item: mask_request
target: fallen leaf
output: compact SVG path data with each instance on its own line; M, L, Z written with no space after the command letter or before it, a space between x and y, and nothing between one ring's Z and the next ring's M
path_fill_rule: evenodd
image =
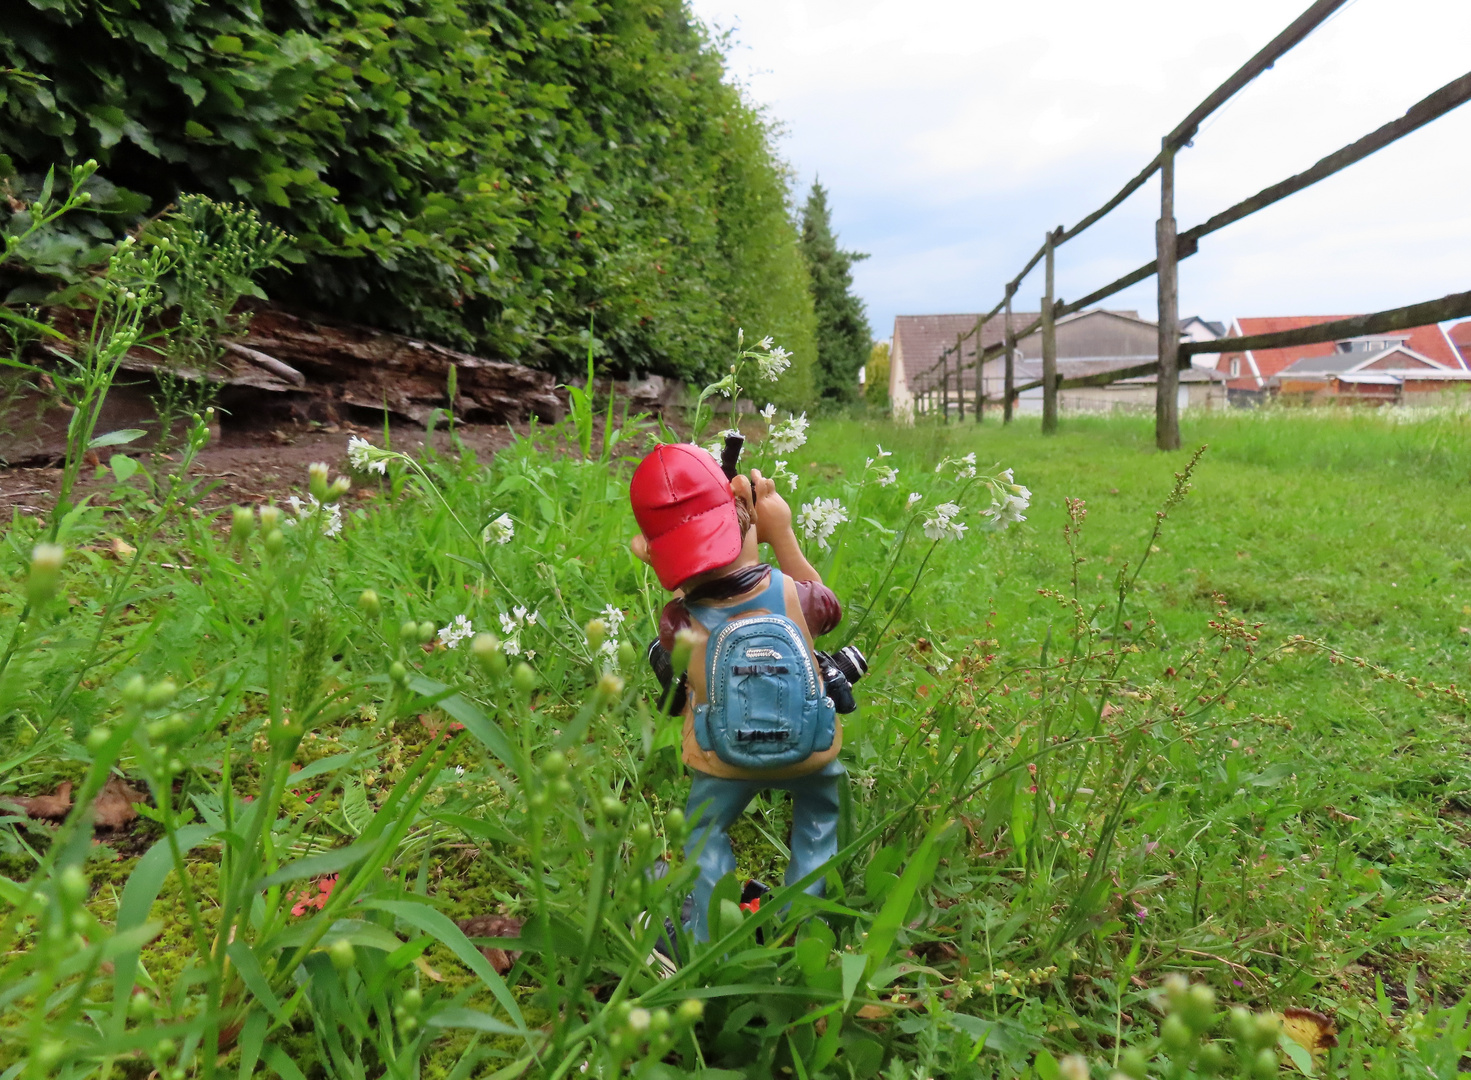
M111 552L119 559L129 559L136 554L136 548L119 537L113 537L111 541Z
M338 880L338 875L332 874L316 881L300 892L289 895L286 901L294 903L290 910L292 915L299 916L305 914L308 908L323 910ZM313 887L320 891L314 894L311 892Z
M72 805L71 793L73 788L72 782L67 781L59 784L54 794L29 797L9 797L3 801L7 804L14 805L24 810L29 817L48 820L62 820L70 810Z
M1335 1025L1331 1018L1319 1012L1301 1008L1287 1008L1282 1013L1284 1033L1303 1048L1316 1055L1338 1045Z
M481 915L458 921L457 925L468 938L519 937L524 921L513 917L497 915ZM489 945L480 945L481 952L497 973L503 975L510 970L520 955L519 951L508 951Z
M857 1012L857 1017L864 1019L882 1019L888 1016L890 1011L886 1006L878 1004L869 1004L861 1007Z
M94 802L92 807L94 828L116 829L133 821L138 816L133 804L146 800L145 794L132 788L118 776L111 776Z
M444 977L431 966L423 956L419 956L415 958L415 966L427 977L437 982L442 982Z

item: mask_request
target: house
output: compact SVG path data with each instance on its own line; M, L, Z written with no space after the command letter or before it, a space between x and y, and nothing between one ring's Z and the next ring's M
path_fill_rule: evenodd
M1310 391L1313 397L1340 392L1329 387L1373 386L1373 382L1325 378L1330 375L1368 376L1372 370L1380 373L1372 377L1401 388L1387 397L1397 401L1399 392L1419 393L1431 388L1442 389L1471 378L1471 365L1440 326L1433 324L1387 334L1273 349L1262 349L1220 354L1215 369L1226 377L1228 396L1234 405L1256 404L1285 390L1278 378L1300 362L1317 359L1323 362L1296 367L1285 392L1297 396ZM1231 320L1227 337L1248 336L1302 328L1349 317L1348 315L1239 318ZM1460 372L1452 377L1433 375L1407 380L1394 374L1402 368L1395 365L1408 365L1404 370ZM1360 361L1367 360L1390 366L1358 370ZM1393 357L1384 357L1379 354L1398 349ZM1355 360L1354 364L1338 358L1346 356Z
M1057 321L1055 331L1059 378L1068 379L1135 367L1157 360L1158 324L1141 318L1137 312L1096 309L1067 315ZM940 386L940 375L933 370L943 350L974 325L978 314L896 317L890 377L896 415L912 410L917 396L930 406ZM1156 377L1152 373L1101 386L1059 391L1059 408L1068 411L1110 411L1115 408L1153 409ZM1224 379L1209 371L1200 374L1181 372L1180 407L1214 407L1225 403ZM1042 334L1038 330L1018 340L1013 384L1019 386L1041 379ZM1004 390L1004 356L986 361L981 383L988 403L1000 404ZM969 367L958 378L952 365L948 381L952 407L956 406L963 385L966 404L973 405L975 389L975 370ZM1003 342L1004 316L997 316L983 327L982 348ZM1042 390L1038 387L1020 393L1016 407L1023 413L1041 412ZM1012 313L1012 328L1022 330L1037 318L1036 313ZM962 346L962 364L974 364L975 346L973 339Z
M1187 318L1182 318L1179 325L1182 341L1197 342L1215 340L1225 335L1225 324L1221 322L1207 321L1199 316L1191 316Z
M1463 363L1471 365L1471 320L1452 326L1448 332L1452 342L1460 354Z
M1322 398L1349 398L1388 403L1401 402L1407 395L1441 391L1457 384L1471 388L1471 371L1459 366L1452 367L1417 353L1398 340L1387 344L1385 338L1355 338L1339 343L1341 349L1331 354L1301 358L1281 371L1272 381L1279 396L1311 400Z

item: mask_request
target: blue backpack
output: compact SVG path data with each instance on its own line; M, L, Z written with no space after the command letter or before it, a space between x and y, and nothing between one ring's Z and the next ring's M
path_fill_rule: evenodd
M800 763L813 754L832 748L836 727L834 703L822 690L818 669L800 628L786 614L784 575L773 568L766 588L748 601L727 607L687 603L687 611L709 631L706 653L707 702L694 708L693 723L697 744L730 765L748 769L780 769ZM747 615L755 609L768 614Z

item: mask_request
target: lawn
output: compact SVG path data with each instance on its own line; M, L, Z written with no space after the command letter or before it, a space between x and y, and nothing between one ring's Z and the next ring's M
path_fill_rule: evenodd
M69 780L80 805L114 776L144 795L135 821L96 837L76 809L59 825L14 814L4 825L4 1063L29 1061L33 1074L209 1075L265 1068L279 1075L598 1075L995 1076L1288 1071L1452 1077L1465 1048L1471 836L1465 673L1470 655L1471 418L1454 412L1410 421L1367 412L1186 416L1186 447L1206 446L1184 488L1189 453L1157 454L1145 419L1069 417L1050 439L1029 420L898 427L885 421L819 420L785 460L799 504L836 497L848 520L809 555L846 605L845 623L820 646L860 643L873 663L844 736L850 799L827 900L756 912L716 911L719 939L666 972L648 960L690 877L677 858L686 781L677 761L678 723L655 714L641 656L666 595L627 551L626 475L652 431L542 431L483 463L452 451L357 468L338 532L327 511L212 516L192 511L199 489L146 466L65 521L67 556L54 594L31 551L49 524L18 516L2 540L12 582L0 599L6 796L43 796ZM736 834L743 872L781 880L788 804L761 798ZM1025 521L1002 531L982 527L1003 467L1032 492ZM1337 1045L1310 1052L1299 1014L1289 1038L1274 1025L1289 1009L1313 1009L1337 1029ZM923 528L941 502L957 502L963 538L931 540ZM1212 988L1212 1001L1161 987L1174 975ZM500 640L458 638L457 616Z

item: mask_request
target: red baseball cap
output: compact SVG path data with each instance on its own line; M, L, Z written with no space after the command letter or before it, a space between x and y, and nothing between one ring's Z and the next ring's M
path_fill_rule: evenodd
M661 444L640 463L631 479L630 500L639 527L648 543L653 567L663 587L672 590L691 577L732 563L741 551L741 534L730 484L709 452L689 444Z

